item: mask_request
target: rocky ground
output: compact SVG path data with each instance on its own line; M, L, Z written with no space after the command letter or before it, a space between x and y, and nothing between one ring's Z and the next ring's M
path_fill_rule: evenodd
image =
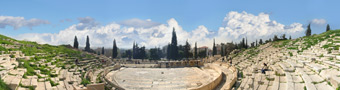
M238 75L239 75L237 82L233 88L239 90L247 90L251 89L256 90L334 90L339 88L340 82L340 70L339 72L340 64L340 56L339 52L340 38L339 30L333 31L324 33L319 35L315 35L308 37L304 37L292 40L288 40L278 41L261 45L257 47L244 50L240 53L235 54L232 59L233 63L239 71ZM268 69L264 74L260 71L265 68L264 63L267 63Z

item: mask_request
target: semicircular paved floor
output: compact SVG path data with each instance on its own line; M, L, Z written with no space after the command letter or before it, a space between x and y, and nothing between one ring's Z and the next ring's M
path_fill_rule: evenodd
M112 75L112 76L119 85L120 86L126 89L136 89L140 90L143 89L172 90L184 90L195 87L212 82L212 80L218 76L217 72L211 69L202 69L194 67L188 67L184 68L125 68L120 71L119 71Z

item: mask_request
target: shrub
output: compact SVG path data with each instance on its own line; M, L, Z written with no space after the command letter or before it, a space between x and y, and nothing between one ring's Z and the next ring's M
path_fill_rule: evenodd
M60 84L58 83L56 83L49 78L48 77L48 81L50 81L51 86L56 86Z
M291 57L294 55L290 52L288 52Z
M50 73L49 76L52 77L57 77L59 75Z
M81 85L82 83L85 87L87 84L90 84L90 81L88 79L84 78L82 78Z
M15 58L15 55L10 55L11 58Z

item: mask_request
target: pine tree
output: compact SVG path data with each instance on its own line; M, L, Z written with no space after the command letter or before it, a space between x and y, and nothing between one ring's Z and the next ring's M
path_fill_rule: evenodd
M287 35L283 34L281 37L282 40L287 40L287 38L285 36Z
M194 52L195 58L196 60L198 56L197 49L197 42L195 42Z
M256 41L255 46L258 46L258 42L256 38Z
M215 38L213 41L213 56L217 54L217 50L215 44Z
M255 46L255 42L252 42L250 46L253 47Z
M246 41L245 48L248 48L248 43L247 38L246 36Z
M90 52L91 50L90 49L89 36L87 36L86 42L85 51Z
M259 41L260 46L262 43L263 45L263 42L261 38Z
M274 35L273 41L278 41L279 40L277 36L278 35Z
M77 37L76 35L74 39L74 43L73 47L77 49L78 49L79 44L77 38Z
M100 55L100 51L99 52L98 50L97 55Z
M290 35L289 40L291 40L292 39Z
M118 54L118 49L116 45L116 40L114 38L113 44L112 57L112 58L116 58Z
M171 51L171 46L170 42L167 46L167 59L171 59L171 53L170 55Z
M103 46L102 48L102 53L100 54L104 55L105 51Z
M190 53L190 47L191 47L189 43L188 42L187 40L186 43L184 47L184 55L187 60L189 59Z
M311 32L310 23L307 27L306 33L305 31L306 36L311 36Z
M127 50L126 53L128 56L129 61L132 57L132 53L131 50Z
M139 58L143 60L146 59L147 56L145 50L145 46L143 46L142 48L141 46L140 53L141 58Z
M225 44L221 43L220 50L221 51L220 54L222 56L224 56L224 45Z
M177 41L177 36L176 35L175 28L173 28L172 39L171 43L171 47L169 48L171 48L170 52L171 50L170 55L171 53L170 57L171 55L170 59L177 60L178 56L178 52Z
M328 25L327 23L326 31L329 31L330 29L329 23Z
M140 51L141 53L141 48L139 48L137 43L134 42L133 49L133 59L141 59L142 57Z
M149 59L152 60L160 60L159 49L159 48L154 47L156 48L152 48L148 51L150 52L150 56Z

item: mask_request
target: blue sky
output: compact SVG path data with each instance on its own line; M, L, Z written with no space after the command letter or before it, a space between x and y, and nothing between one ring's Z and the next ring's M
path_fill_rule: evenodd
M330 24L332 29L336 29L340 28L339 18L340 14L338 5L340 2L339 0L262 0L156 0L91 0L93 1L85 0L57 0L53 1L49 0L19 0L9 0L7 1L0 1L0 16L4 16L23 17L27 20L34 18L41 20L45 20L49 22L48 24L39 24L32 27L32 30L28 27L23 26L17 29L15 29L9 25L4 28L0 28L0 34L7 35L13 37L18 37L18 35L30 33L40 34L45 33L57 33L71 26L79 23L79 18L84 17L90 17L94 19L97 24L104 26L113 23L118 23L127 20L136 18L142 20L151 19L154 23L167 24L169 19L174 18L182 28L185 31L190 32L199 26L202 25L212 32L218 32L219 28L223 27L224 19L229 12L235 11L240 13L244 11L250 14L257 15L261 13L268 14L270 19L284 25L288 25L294 23L299 23L303 25L304 30L307 23L312 23L312 33L320 33L325 31L326 24ZM315 19L323 21L315 24L311 21ZM71 20L71 22L65 21L66 19ZM60 21L64 19L64 23Z

